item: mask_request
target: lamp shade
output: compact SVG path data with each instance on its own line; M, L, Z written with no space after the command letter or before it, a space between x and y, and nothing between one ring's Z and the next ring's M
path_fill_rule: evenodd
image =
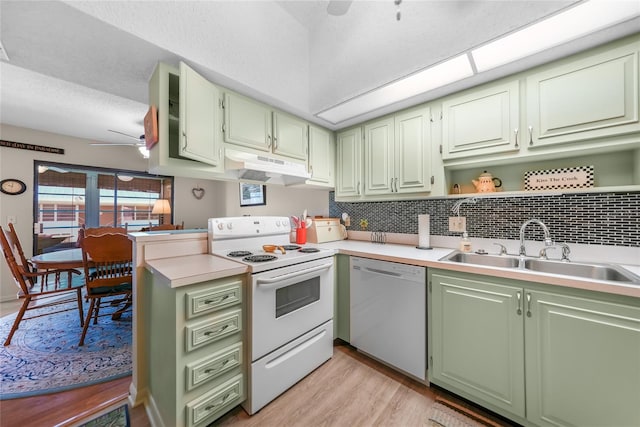
M168 200L164 199L159 199L157 200L156 200L152 209L152 214L170 214L171 212L171 208Z

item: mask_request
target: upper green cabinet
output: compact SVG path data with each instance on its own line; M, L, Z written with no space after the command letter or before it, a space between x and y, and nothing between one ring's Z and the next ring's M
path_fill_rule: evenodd
M333 133L322 128L313 125L309 125L309 147L308 170L312 177L306 182L328 187L334 187L335 183L334 161L335 157L335 146Z
M430 377L430 381L524 425L549 426L611 425L622 426L640 426L640 302L636 299L574 289L562 288L487 276L431 269L429 273Z
M362 153L362 127L356 127L337 134L337 144L336 148L337 152L336 165L336 198L341 198L345 197L350 198L361 196L361 175Z
M301 160L307 160L308 135L307 122L290 115L273 110L268 106L252 99L235 93L226 92L224 97L225 123L224 127L225 131L224 136L225 142Z
M365 178L364 192L365 196L423 192L430 190L431 169L430 115L430 109L427 107L403 112L392 117L369 123L364 125L364 154L365 162L364 166Z
M639 109L640 104L639 93L638 53L640 42L607 51L607 52L551 68L526 77L527 109L527 147L547 146L631 133L640 132Z
M214 179L224 173L224 162L222 156L222 114L220 94L218 88L205 80L194 71L184 64L178 69L159 62L149 82L149 103L157 107L158 113L158 142L149 152L149 171L153 173L198 178Z
M442 121L443 132L442 137L443 150L442 155L443 159L452 159L470 156L509 152L517 152L520 146L519 113L520 96L518 79L506 82L446 99L442 105L443 112Z
M181 61L180 67L179 120L180 124L179 143L179 152L181 156L209 164L222 167L223 158L222 151L221 94L219 89Z

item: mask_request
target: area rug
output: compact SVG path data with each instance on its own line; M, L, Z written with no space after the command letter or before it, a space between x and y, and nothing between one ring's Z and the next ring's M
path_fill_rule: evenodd
M78 347L81 331L77 309L22 321L9 346L0 346L0 400L19 398L58 392L116 379L131 374L132 366L131 348L132 326L130 311L123 314L120 320L113 321L110 316L100 317L98 323L89 326L84 346ZM0 318L0 336L3 342L9 332L16 313ZM32 310L27 314L34 315L45 310L59 311L59 306ZM71 308L77 305L69 302Z
M105 414L97 416L81 425L80 427L130 427L130 421L128 409L128 406L125 404Z

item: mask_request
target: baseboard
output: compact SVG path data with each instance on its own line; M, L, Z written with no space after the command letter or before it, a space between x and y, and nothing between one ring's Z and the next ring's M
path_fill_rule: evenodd
M159 412L158 407L156 403L151 394L149 394L146 400L145 405L145 409L151 425L153 427L166 427Z

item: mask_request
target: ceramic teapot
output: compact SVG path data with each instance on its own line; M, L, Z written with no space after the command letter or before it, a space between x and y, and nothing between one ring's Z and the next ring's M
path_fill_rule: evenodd
M472 180L472 182L478 192L495 192L497 188L502 186L502 182L498 177L493 177L491 173L484 171L478 178L477 180Z

